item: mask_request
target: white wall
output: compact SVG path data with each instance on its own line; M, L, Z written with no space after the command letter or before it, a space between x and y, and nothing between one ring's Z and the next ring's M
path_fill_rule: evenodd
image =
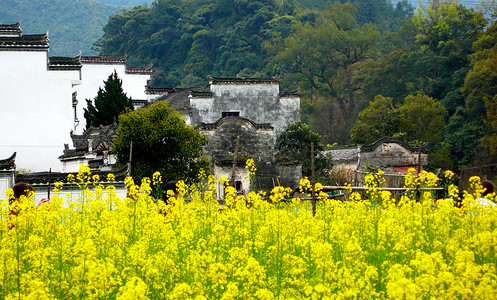
M80 122L75 131L77 134L81 134L86 127L86 121L84 117L84 110L87 106L86 99L90 99L93 100L97 95L99 87L104 87L104 83L115 70L122 81L123 90L127 95L129 97L136 100L144 100L150 98L145 93L147 82L150 78L150 75L135 74L131 73L126 73L124 64L120 63L108 64L84 63L81 70L82 74L82 84L76 87L78 103L77 112L77 117Z
M63 152L63 145L70 142L69 132L73 127L72 93L73 89L72 84L78 82L80 78L80 71L47 71L47 52L13 51L0 51L0 158L10 157L13 152L17 152L16 162L17 168L25 168L35 171L47 171L50 167L54 171L60 171L60 163L58 158Z

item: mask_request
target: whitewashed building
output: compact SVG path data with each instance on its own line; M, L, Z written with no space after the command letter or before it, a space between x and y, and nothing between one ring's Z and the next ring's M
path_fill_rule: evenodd
M71 140L69 134L74 122L72 94L75 86L81 83L81 64L77 56L72 59L49 57L49 45L48 34L23 35L19 23L11 25L0 25L0 157L6 157L17 151L17 167L35 170L60 169L58 157L63 150L63 145Z
M79 55L72 57L50 57L48 33L24 35L19 23L0 26L0 157L7 157L17 151L17 168L24 168L34 171L60 171L61 164L58 158L64 150L64 144L71 144L71 134L77 132L81 134L86 126L82 110L86 105L86 99L93 99L97 94L98 88L103 86L105 81L114 70L122 80L124 92L131 96L136 106L142 106L147 100L145 88L152 72L151 66L144 68L126 68L126 58L87 57Z

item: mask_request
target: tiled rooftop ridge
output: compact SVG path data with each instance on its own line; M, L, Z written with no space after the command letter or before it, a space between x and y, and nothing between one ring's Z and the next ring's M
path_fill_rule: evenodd
M21 49L44 50L48 50L49 46L48 32L43 34L24 35L16 36L0 36L0 49Z
M0 24L0 36L16 36L18 37L22 35L22 30L20 27L20 23L19 21L15 24Z
M49 57L48 68L51 70L77 70L81 69L82 64L80 58L82 57L79 55L72 57L59 57L55 56L53 57Z
M210 84L279 84L278 80L274 78L220 78L211 76L211 79Z
M81 58L81 62L85 64L89 64L93 63L98 64L126 64L127 60L127 55L123 55L125 56L117 57L96 56L82 56Z

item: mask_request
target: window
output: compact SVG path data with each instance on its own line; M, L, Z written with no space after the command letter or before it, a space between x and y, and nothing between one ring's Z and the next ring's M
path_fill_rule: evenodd
M226 117L239 117L239 112L222 112L222 116L223 118Z
M237 191L238 192L242 192L242 182L240 181L236 181L235 183L235 187Z

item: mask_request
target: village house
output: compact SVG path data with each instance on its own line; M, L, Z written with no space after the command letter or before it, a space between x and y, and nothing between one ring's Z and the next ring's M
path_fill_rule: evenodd
M301 177L301 165L280 165L275 163L274 152L276 138L290 123L300 120L300 95L295 92L280 92L278 80L271 78L220 78L212 77L209 85L182 89L147 89L147 94L158 98L154 101L165 101L182 115L186 123L192 125L209 136L208 144L205 148L205 155L212 160L212 170L217 179L225 176L230 179L234 175L235 186L240 193L247 193L250 187L248 171L245 167L245 161L249 158L253 159L258 170L256 174L257 180L257 189L269 190L276 185L296 186Z
M123 81L123 89L134 101L135 106L144 106L148 97L144 92L146 84L151 74L151 66L144 68L131 68L126 66L126 58L89 57L78 55L71 57L49 57L49 44L48 33L24 35L19 23L0 25L0 106L0 125L2 129L2 141L0 147L0 157L5 157L17 151L17 167L29 169L33 171L60 170L61 166L58 158L64 149L64 145L71 143L70 132L82 134L85 127L83 109L86 105L86 99L93 99L97 94L98 89L114 70Z
M334 163L334 170L343 169L351 171L354 177L349 179L358 182L362 182L365 174L375 169L381 169L386 173L386 177L390 177L390 185L395 185L395 177L398 181L403 183L403 176L407 174L409 169L413 168L417 171L420 159L421 161L421 166L425 166L428 162L428 155L425 153L420 153L402 141L396 138L385 137L371 144L336 147L323 151L322 155L330 157Z

